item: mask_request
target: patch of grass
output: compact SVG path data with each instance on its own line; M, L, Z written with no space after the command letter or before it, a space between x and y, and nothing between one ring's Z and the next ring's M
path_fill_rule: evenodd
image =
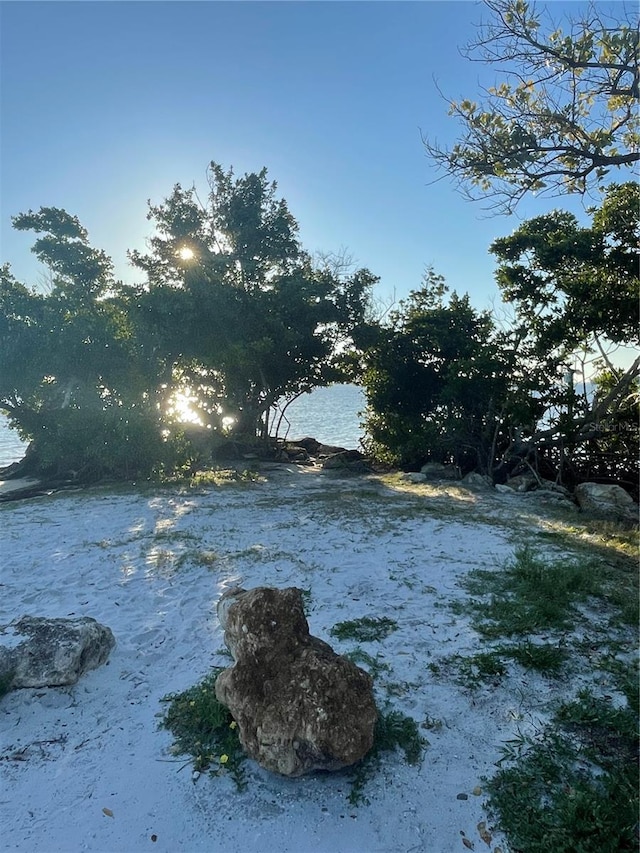
M8 672L3 676L0 676L0 699L8 693L9 693L11 689L11 685L16 671L12 670Z
M233 469L215 469L198 471L189 479L188 484L192 488L200 488L208 486L221 486L233 483L238 483L242 484L266 482L266 480L258 471L248 468L240 471Z
M420 734L416 721L398 711L390 710L379 714L374 731L374 742L370 751L361 761L348 771L351 781L351 789L347 799L351 805L370 804L364 793L367 782L379 771L386 754L401 750L407 763L414 765L420 764L428 742Z
M181 568L186 564L190 564L196 566L212 567L219 561L220 557L216 552L208 550L190 549L180 555L176 561L176 568Z
M640 621L640 598L637 587L634 588L633 584L617 582L609 591L608 598L612 605L617 609L619 620L624 624L636 627Z
M192 541L197 540L198 537L194 534L187 531L176 530L170 528L168 529L160 530L154 533L152 539L153 543L162 542L167 542L169 543L185 541Z
M473 595L481 595L484 599L472 599L466 606L472 612L476 629L486 637L512 636L518 634L534 634L543 630L571 630L578 613L576 606L592 596L603 597L605 590L605 582L595 563L585 560L579 561L563 558L550 563L535 555L532 549L525 547L517 550L514 561L497 572L477 570L469 574L463 585Z
M404 697L410 695L415 695L416 690L420 689L420 683L416 682L400 681L395 682L388 682L384 684L384 689L387 697L395 696L400 697Z
M231 484L246 484L266 482L266 478L256 470L251 468L240 470L233 468L203 468L191 473L185 470L181 472L166 474L160 471L153 481L157 488L168 488L173 489L177 487L185 489L201 489L209 487L219 487Z
M604 656L598 664L599 668L611 674L614 678L616 688L626 699L630 707L640 709L640 661L636 654L631 661L624 661L609 655Z
M501 769L487 785L490 810L507 836L512 849L526 853L620 853L637 850L638 840L638 706L614 707L610 700L582 691L575 700L561 706L551 724L535 738L522 738L507 745L504 756L511 766Z
M356 649L343 655L357 665L366 667L371 677L375 679L383 672L387 672L391 671L390 665L381 661L379 655L374 657L358 646Z
M441 675L443 667L447 670L453 669L455 673L454 680L457 684L470 689L475 689L488 682L494 683L502 678L506 673L507 669L499 651L489 651L466 657L462 655L456 654L441 660L440 664L429 664L430 670L437 676Z
M526 669L530 669L553 676L558 676L567 660L567 651L561 647L546 643L536 644L527 640L515 646L501 646L499 650L502 655L514 660Z
M560 673L567 659L567 653L565 649L549 644L535 644L528 640L516 645L501 645L491 650L468 656L457 654L443 658L436 662L431 662L426 666L436 677L451 676L453 669L453 679L457 684L470 689L475 689L487 683L496 684L508 673L505 659L511 659L530 670L535 670L545 675L556 676Z
M397 629L398 625L396 621L387 617L372 617L367 616L357 619L336 623L329 633L340 640L352 639L358 642L370 642L383 640Z
M223 668L216 668L198 684L181 693L170 694L162 700L170 704L160 724L174 735L175 741L172 751L176 754L188 754L192 756L194 770L200 772L208 770L216 776L229 771L239 791L245 787L243 764L246 757L239 740L236 725L228 709L218 701L215 695L215 682Z
M591 556L595 554L607 560L630 564L635 567L637 563L637 557L640 540L638 525L634 524L583 516L579 521L573 519L571 524L561 521L546 524L548 529L538 533L538 538L543 536L554 543L565 547L569 546L573 550L579 549Z

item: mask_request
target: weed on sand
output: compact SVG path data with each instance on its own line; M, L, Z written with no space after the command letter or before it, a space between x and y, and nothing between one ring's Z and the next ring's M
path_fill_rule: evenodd
M638 706L615 707L610 699L593 695L590 691L582 691L576 699L561 706L550 724L534 737L522 738L505 745L504 758L508 762L487 785L490 812L508 838L513 849L525 853L619 853L638 850Z
M237 726L228 709L217 700L215 693L215 681L223 668L215 668L205 679L182 693L170 694L163 699L169 706L160 725L172 732L175 740L172 750L174 754L191 754L194 771L198 773L208 770L214 775L230 773L239 791L245 786L243 767L245 757L237 733Z
M358 619L339 622L330 629L330 634L340 640L352 639L358 642L367 642L380 641L386 638L398 628L398 623L394 620L387 617L373 617L365 616Z
M462 586L474 597L460 608L470 611L476 631L487 638L517 635L528 635L547 630L569 630L574 627L575 619L579 614L577 606L591 597L603 597L605 590L604 580L595 563L564 558L551 562L537 556L529 546L517 549L514 561L503 567L502 571L476 570L469 573Z
M495 571L472 571L462 583L471 600L455 604L456 613L469 613L474 627L489 649L468 657L454 656L430 665L435 675L452 675L455 681L472 689L488 682L500 683L508 660L553 679L567 671L574 677L547 724L532 734L520 735L505 743L499 771L486 785L489 811L497 827L504 832L513 850L523 853L605 853L638 850L638 670L635 658L637 615L637 582L623 562L614 565L587 558L580 550L575 558L543 559L529 547L517 549L514 560ZM571 696L571 683L591 685ZM504 638L516 639L505 645Z
M391 753L402 751L406 762L411 765L417 765L421 763L425 748L428 744L427 740L420 735L417 723L414 719L398 711L387 709L379 713L374 732L374 742L370 751L361 761L347 772L352 785L347 800L354 806L371 803L364 793L367 784L380 769L386 757Z

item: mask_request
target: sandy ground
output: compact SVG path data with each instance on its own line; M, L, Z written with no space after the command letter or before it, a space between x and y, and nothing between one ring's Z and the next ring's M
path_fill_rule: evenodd
M86 675L72 688L15 690L0 702L0 848L23 851L200 851L246 853L459 853L466 849L506 851L505 843L495 832L490 845L480 838L477 825L486 820L482 777L493 775L503 742L543 718L552 687L519 669L502 686L487 684L474 691L433 675L427 664L453 654L472 655L481 643L466 616L455 616L447 604L466 595L457 582L469 569L499 567L523 539L517 525L500 523L513 517L514 498L445 489L392 493L366 478L337 478L312 470L281 466L268 472L266 482L209 487L198 492L97 490L0 504L0 625L26 614L55 617L92 616L112 629L118 642L107 665ZM422 766L412 767L393 754L365 790L369 805L349 806L349 779L340 773L287 781L250 764L248 790L237 794L230 777L193 776L186 757L171 754L172 735L159 727L163 696L196 684L213 665L229 665L214 607L224 589L233 586L296 586L308 590L310 631L346 653L357 645L328 635L335 623L368 615L393 617L400 628L382 641L362 644L363 649L390 667L376 679L377 699L417 719L429 741Z

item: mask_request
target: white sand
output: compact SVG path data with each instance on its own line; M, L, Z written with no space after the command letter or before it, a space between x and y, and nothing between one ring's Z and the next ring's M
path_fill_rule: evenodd
M69 688L15 690L0 702L0 848L24 851L205 851L233 853L460 853L465 838L478 850L488 850L476 827L485 817L482 775L493 775L501 744L518 730L536 724L549 697L547 683L518 670L500 687L488 684L473 692L432 674L427 664L454 653L473 654L480 643L466 616L454 616L446 604L465 595L456 583L472 567L499 567L522 538L498 520L513 516L513 499L457 493L463 511L449 513L457 498L416 487L412 495L383 493L373 481L336 478L314 471L282 466L268 472L268 483L212 487L202 493L75 493L0 505L0 625L26 614L55 617L92 616L112 629L118 642L108 663ZM339 642L328 634L334 623L367 615L392 617L400 627L386 639L361 646L392 668L377 679L379 703L391 696L392 706L420 721L437 719L443 727L424 731L430 743L421 767L406 766L400 755L392 756L365 791L371 803L354 808L348 804L349 780L338 774L288 780L271 775L250 762L248 790L237 794L230 777L193 779L188 757L171 755L171 733L158 728L163 695L192 686L214 665L228 665L214 606L223 589L231 586L294 585L310 591L308 614L311 631L344 653L356 647L354 641ZM495 525L480 521L479 503L497 516ZM490 850L507 849L495 834ZM209 566L197 561L203 551Z

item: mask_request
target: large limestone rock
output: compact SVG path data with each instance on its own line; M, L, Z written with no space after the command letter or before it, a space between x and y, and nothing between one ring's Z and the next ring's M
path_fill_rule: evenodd
M86 671L96 668L105 662L115 644L114 636L110 629L89 617L72 619L23 616L22 618L7 625L0 626L0 680L5 690L26 687L60 686L74 684Z
M224 594L218 605L218 614L225 633L225 642L235 660L234 665L221 673L216 682L216 696L231 712L238 725L241 743L248 754L268 770L293 778L315 770L336 770L360 760L371 748L377 715L370 676L345 658L338 656L328 644L310 635L300 590L295 588L279 589L262 587L249 590L234 589Z
M638 521L638 508L629 494L622 488L614 484L582 483L575 487L574 496L580 508L586 511L602 514L621 520Z

